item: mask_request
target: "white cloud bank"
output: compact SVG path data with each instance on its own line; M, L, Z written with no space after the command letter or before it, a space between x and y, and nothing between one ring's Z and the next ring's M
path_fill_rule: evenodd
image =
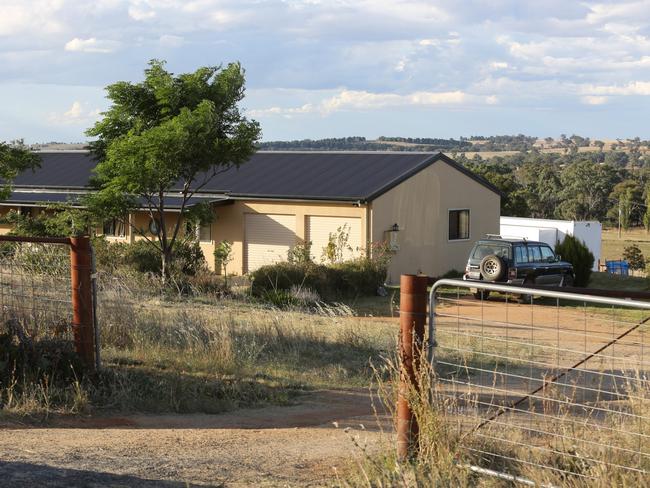
M62 113L51 113L48 118L49 121L54 124L75 125L87 125L95 121L99 118L101 110L97 109L88 109L85 104L79 101L74 101L69 109Z
M498 98L492 95L487 97L471 95L459 90L439 92L429 91L419 91L407 94L385 93L377 93L361 90L344 90L324 99L317 103L307 103L297 107L282 107L276 106L268 108L248 110L248 114L254 117L279 116L290 118L296 115L314 113L326 116L334 112L347 111L356 111L379 110L385 108L449 106L457 106L470 103L491 105L498 103Z
M87 39L75 38L67 42L64 47L65 51L92 53L110 53L115 51L119 47L119 43L117 41L103 40L99 40L93 37Z

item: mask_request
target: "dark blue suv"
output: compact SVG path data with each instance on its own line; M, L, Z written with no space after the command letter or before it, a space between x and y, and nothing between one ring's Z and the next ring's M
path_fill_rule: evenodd
M475 281L485 281L518 285L565 286L572 286L574 281L574 274L572 265L556 256L552 248L546 243L521 239L507 239L490 237L476 242L470 253L463 279ZM487 293L483 292L484 298Z

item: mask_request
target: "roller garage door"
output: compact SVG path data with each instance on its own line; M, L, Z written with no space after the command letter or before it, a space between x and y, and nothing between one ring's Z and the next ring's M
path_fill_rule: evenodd
M330 234L336 235L343 228L348 235L347 245L352 249L345 249L343 252L343 260L347 260L360 255L362 247L361 236L361 218L343 217L308 216L306 223L306 240L311 242L311 251L312 259L316 262L324 262L323 254L324 248L328 245Z
M295 215L261 214L245 214L245 236L244 255L246 270L251 272L265 265L287 260L287 254L290 248L296 245L296 238L295 229L296 219Z

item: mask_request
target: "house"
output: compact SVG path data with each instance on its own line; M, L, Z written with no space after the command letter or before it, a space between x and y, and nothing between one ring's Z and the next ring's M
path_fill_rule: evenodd
M584 242L594 256L593 271L598 271L599 262L601 257L601 244L602 224L597 221L575 221L511 217L501 216L500 221L500 234L504 236L515 237L544 242L554 247L558 242L562 242L567 235L571 235Z
M393 251L388 280L398 281L400 273L423 273L437 277L452 269L463 270L474 240L487 234L498 232L500 195L494 187L443 154L402 152L259 152L239 168L232 168L218 175L195 195L190 203L208 202L214 211L214 222L201 228L197 237L210 266L214 268L213 249L221 240L233 242L233 259L228 271L243 275L263 265L286 259L288 250L300 242L311 242L311 254L315 261L323 260L323 250L332 235L344 234L347 239L346 257L358 256L367 251L370 243L387 242ZM42 168L20 174L14 182L14 190L9 200L0 203L1 214L12 208L24 212L38 212L51 203L74 202L91 190L88 185L96 162L87 151L41 153ZM129 216L130 225L124 226L116 221L108 222L98 231L111 240L130 242L138 238L131 226L146 230L151 224L148 214L142 210ZM179 212L180 198L171 191L166 198L172 212Z

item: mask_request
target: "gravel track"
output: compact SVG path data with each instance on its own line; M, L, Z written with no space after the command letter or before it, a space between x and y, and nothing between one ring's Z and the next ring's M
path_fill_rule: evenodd
M0 486L23 487L126 487L131 488L203 486L330 486L336 483L338 473L354 466L354 461L364 456L360 445L373 452L389 437L383 430L390 431L390 422L385 416L376 417L369 392L358 390L325 390L306 395L297 406L242 410L222 415L177 415L55 419L47 428L5 426L0 432Z

